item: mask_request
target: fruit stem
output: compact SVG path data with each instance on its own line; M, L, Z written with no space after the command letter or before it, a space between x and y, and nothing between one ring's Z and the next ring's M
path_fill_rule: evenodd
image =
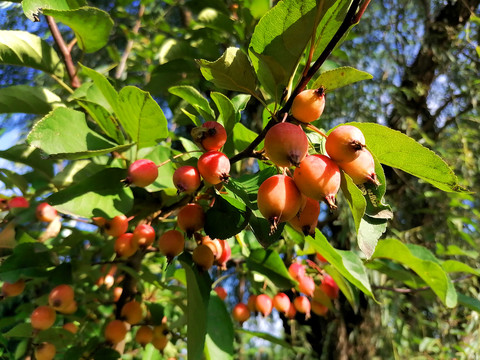
M325 138L327 138L327 135L322 131L313 125L312 124L308 124L307 126L306 124L306 128L308 128L308 129L313 131L319 134Z
M167 160L163 162L158 165L157 164L157 169L158 168L180 157L181 157L186 154L200 152L204 153L203 152L202 150L194 150L186 152L179 154L178 154Z

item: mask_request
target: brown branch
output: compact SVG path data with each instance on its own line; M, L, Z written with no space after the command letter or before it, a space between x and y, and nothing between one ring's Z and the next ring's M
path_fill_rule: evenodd
M125 69L127 60L128 60L129 55L133 48L134 43L134 39L130 38L128 41L125 49L115 73L115 78L118 79L121 77ZM141 24L141 19L143 16L145 10L145 6L142 4L139 8L138 13L138 17L134 26L132 30L132 34L137 35L139 31Z
M54 19L50 16L46 16L46 18L48 25L56 44L59 48L69 76L70 80L71 87L75 89L79 87L81 83L77 75L77 71L73 62L71 55L71 49L66 44L56 24Z

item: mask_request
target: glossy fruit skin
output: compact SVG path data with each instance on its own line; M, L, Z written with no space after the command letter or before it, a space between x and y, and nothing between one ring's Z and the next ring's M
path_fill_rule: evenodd
M19 197L15 197L8 200L8 206L10 209L15 208L27 208L30 206L29 201L25 198L21 196L17 196Z
M218 296L221 300L225 300L226 299L228 294L227 293L225 289L221 286L216 286L214 289Z
M297 166L303 159L306 155L308 150L308 140L306 134L300 126L289 123L283 122L275 125L267 132L264 142L266 156L276 165L282 167L286 167Z
M372 183L376 186L380 185L375 172L375 163L372 155L367 149L363 149L355 160L348 162L338 163L339 167L352 178L353 182L358 185L368 182Z
M306 197L306 201L305 206L301 209L298 214L288 221L291 226L296 230L302 233L306 236L315 234L315 230L318 222L318 218L320 213L320 206L319 201L311 198Z
M239 303L234 306L234 307L232 311L232 317L237 321L241 323L245 322L246 321L250 318L250 311L248 307L243 303Z
M271 312L273 308L273 300L268 295L264 294L259 294L261 295L257 295L255 302L255 307L258 312L262 313L264 317L268 316Z
M330 158L336 162L349 162L354 160L359 156L361 151L365 148L365 138L361 130L354 126L350 125L343 125L334 129L328 136L325 143L326 151Z
M3 296L7 297L11 297L19 295L24 291L25 287L25 281L21 279L13 283L4 282L2 286L2 292Z
M219 123L215 121L208 121L203 123L201 127L194 128L191 132L194 141L201 145L206 151L215 150L220 150L225 143L227 139L227 134L225 128Z
M169 230L162 235L158 240L158 244L160 252L166 256L170 260L176 256L183 252L185 241L184 237L182 233L176 230Z
M310 89L304 90L297 95L292 103L291 112L294 118L304 123L310 123L318 119L322 114L324 110L325 106L325 94L323 88L317 89Z
M70 323L66 323L62 326L63 328L64 329L74 334L76 334L78 331L78 327L72 322L68 322Z
M52 360L55 356L56 352L56 348L55 345L51 344L52 343L43 342L35 348L35 352L34 350L36 360Z
M124 322L120 320L111 320L106 326L104 331L104 335L107 341L108 341L113 344L116 344L122 341L125 337L127 333L127 328Z
M310 314L311 309L311 305L310 302L307 297L301 295L296 297L293 302L295 308L298 312L303 313L307 315L307 318Z
M108 235L113 237L117 237L123 234L127 231L128 227L128 218L124 215L119 215L109 220L106 220L103 226L104 232ZM97 221L103 222L100 220L96 220L94 219L95 223Z
M277 224L283 222L287 221L294 217L298 212L301 206L302 198L300 192L291 177L283 175L274 175L263 182L258 189L257 198L258 207L262 215L276 228Z
M125 233L118 237L115 241L114 245L114 249L116 253L119 257L126 258L127 258L133 255L138 249L137 243L133 240L133 233Z
M168 336L168 330L165 324L160 324L162 325L154 326L153 331L153 337L151 342L154 347L158 350L163 350L167 345L169 341Z
M315 154L313 155L308 155L300 164L300 166L295 169L293 178L299 190L307 197L317 200L324 200L332 209L336 208L335 201L335 196L340 188L341 178L340 170L336 163L326 156L324 155Z
M299 290L304 294L311 297L313 295L315 288L315 283L313 279L309 276L306 275L298 279L299 283Z
M206 271L212 267L214 262L215 258L214 254L209 246L202 244L197 246L194 250L192 254L192 257L194 262L201 270Z
M297 312L293 303L291 303L288 310L285 314L286 317L290 319L296 318L295 317Z
M128 184L132 184L139 187L145 187L151 184L155 181L158 176L158 168L156 164L152 161L147 159L139 159L134 162L129 166L128 171L128 175L125 181Z
M177 223L178 227L186 233L188 237L192 237L193 233L202 229L204 225L205 221L205 213L203 209L200 205L195 203L191 203L184 206L179 212L177 216Z
M201 179L200 174L197 168L189 165L185 165L176 169L173 175L173 182L179 193L185 193L190 194L195 192L199 188L201 183Z
M305 266L299 263L295 262L290 265L288 270L290 274L294 279L298 281L300 278L304 277L306 273Z
M135 337L135 341L141 345L144 346L152 341L153 337L153 329L150 327L146 325L142 325L137 331Z
M69 285L65 284L61 284L52 289L49 294L49 305L54 309L61 312L69 308L69 307L74 301L74 292L73 288Z
M138 247L148 247L152 245L155 239L156 235L155 231L153 227L147 224L139 224L134 230L132 240Z
M74 314L78 309L78 305L76 301L74 300L67 306L61 309L56 310L60 312L63 314Z
M36 217L39 221L48 222L52 222L57 216L57 210L46 202L43 202L37 205L35 213Z
M324 277L321 284L320 283L320 288L329 298L333 299L337 299L339 295L339 287L331 276L327 274L324 274Z
M311 303L311 311L316 314L320 316L325 316L329 310L328 307L314 300L312 300Z
M287 313L290 307L291 303L291 302L289 298L285 293L281 292L275 295L273 299L273 304L276 310L283 313Z
M125 321L132 325L137 324L143 319L143 313L142 308L140 303L134 300L128 302L122 307L121 314L125 319Z
M31 320L31 324L34 329L41 330L45 330L51 327L55 322L56 318L56 314L54 309L48 306L38 306L32 313L30 317Z
M230 169L230 162L227 156L221 152L212 150L202 154L198 160L197 164L198 170L203 179L210 184L214 185L218 184L223 181L228 181Z

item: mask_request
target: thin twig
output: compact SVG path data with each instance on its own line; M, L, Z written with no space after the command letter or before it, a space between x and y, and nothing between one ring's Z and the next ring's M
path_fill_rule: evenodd
M78 78L76 69L72 59L70 49L66 44L56 24L54 19L50 16L46 16L46 18L49 28L56 43L59 48L65 64L70 80L71 87L75 89L81 85L79 78Z

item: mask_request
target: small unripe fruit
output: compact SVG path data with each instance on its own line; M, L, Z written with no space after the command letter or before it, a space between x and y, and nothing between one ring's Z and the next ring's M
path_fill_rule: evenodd
M299 212L296 216L289 220L289 224L296 230L302 233L306 236L315 234L315 230L318 222L318 217L320 213L320 205L317 200L306 197L306 202L304 207Z
M295 262L290 265L288 270L290 274L294 279L298 281L300 278L304 277L306 273L305 266L299 263Z
M326 315L328 311L328 307L314 300L312 300L311 303L311 311L316 314L320 316L324 316Z
M320 283L320 288L329 298L333 299L337 299L339 295L339 287L331 276L327 274L324 274L324 275L321 285Z
M201 182L200 174L196 167L186 165L180 167L176 169L173 175L173 182L179 193L186 193L190 194L195 192L200 186Z
M325 143L326 151L330 158L336 162L349 162L354 160L359 156L361 151L365 148L365 138L360 129L350 125L345 125L335 128L328 136Z
M221 286L216 286L214 289L218 296L221 300L225 300L227 296L228 295L226 290Z
M144 346L152 341L153 337L153 330L150 326L142 325L137 331L135 337L135 341L141 345Z
M142 308L140 303L134 300L133 300L129 302L128 302L122 307L121 314L125 319L125 321L132 325L137 324L143 319L143 313Z
M331 208L336 208L335 201L335 197L340 187L341 179L340 170L336 163L326 156L315 154L306 157L295 170L293 178L299 190L307 197L317 200L325 200L330 207Z
M227 139L227 134L225 128L219 123L215 121L207 121L200 127L195 127L191 132L192 137L195 142L201 145L204 149L208 151L213 150L219 150L225 143Z
M137 243L133 240L133 234L131 233L125 233L118 237L115 241L114 245L114 249L116 253L119 257L126 258L127 258L133 255L138 249Z
M298 312L306 314L306 318L310 317L311 306L310 302L307 297L303 296L299 296L294 299L293 305L294 303L295 308Z
M305 90L299 93L295 98L292 104L291 111L292 115L299 121L306 123L310 123L318 119L322 114L324 110L325 106L325 93L323 87L318 89L311 89Z
M154 228L152 226L145 224L140 224L135 228L133 233L132 242L136 244L138 247L142 247L143 248L148 247L152 245L154 241L156 236Z
M8 206L10 209L15 208L28 208L30 204L29 205L29 201L25 198L21 196L19 196L8 200Z
M176 256L183 252L185 241L184 237L182 233L176 230L169 230L162 235L158 240L158 244L160 252L166 256L169 261L170 261Z
M34 329L41 330L45 330L51 327L55 323L56 315L55 310L48 306L38 306L32 313L30 317L31 321L31 324Z
M306 155L308 150L308 139L303 130L299 125L295 125L290 123L283 122L275 125L267 132L264 142L266 156L274 163L278 166L285 167L298 166Z
M119 320L111 320L106 326L104 331L104 335L107 341L108 341L113 344L116 344L122 341L125 337L127 333L127 327L123 321Z
M2 292L3 296L7 297L11 297L19 295L24 291L25 287L25 281L21 279L13 283L4 282L2 286Z
M264 294L261 294L256 296L255 305L257 311L263 314L264 317L268 316L271 312L273 308L273 301L268 295Z
M56 348L53 344L45 342L43 342L36 347L34 351L35 357L36 360L52 360L55 356L56 352Z
M313 295L315 288L315 284L313 278L310 277L306 275L304 276L299 278L299 291L308 296L313 296Z
M62 328L74 334L76 334L78 331L78 327L72 322L68 322L70 323L65 323Z
M367 149L363 149L355 160L348 162L338 163L339 167L352 178L353 182L358 185L367 182L372 182L376 187L380 185L375 172L375 163L372 155Z
M280 312L287 313L290 307L291 303L291 302L288 296L284 293L280 292L275 295L273 299L273 304L276 310Z
M239 322L242 323L246 321L250 318L250 311L248 307L243 303L239 303L234 306L234 307L232 311L232 316L234 320Z
M145 187L151 184L155 181L158 176L158 168L156 164L152 161L147 159L139 159L131 164L128 169L128 176L124 181L126 185L132 184L139 187Z
M116 216L110 220L106 220L103 226L104 232L108 235L113 237L117 237L123 234L127 231L128 227L128 218L124 215L120 215ZM100 221L100 223L103 221L94 219L95 222Z
M178 227L182 230L186 232L187 237L192 237L193 233L203 228L205 221L205 213L203 209L199 204L191 203L183 207L179 212L177 216L177 221Z
M201 244L194 249L193 254L192 253L193 260L198 267L204 271L210 269L213 265L215 258L215 257L210 247L206 245L202 244Z
M300 208L302 200L302 197L294 182L290 177L283 175L275 175L265 180L259 187L257 195L257 201L258 207L262 215L268 220L272 227L271 230L274 231L279 223L290 220L292 218L297 214Z
M50 291L49 296L49 305L54 309L61 312L69 307L74 301L74 292L73 288L69 285L65 284L61 284L56 287Z
M37 205L35 213L36 217L39 221L48 222L52 222L57 216L57 210L46 202L44 202Z
M205 181L213 185L218 184L223 181L228 181L230 169L230 161L226 155L218 151L209 151L200 156L197 163L198 170Z

